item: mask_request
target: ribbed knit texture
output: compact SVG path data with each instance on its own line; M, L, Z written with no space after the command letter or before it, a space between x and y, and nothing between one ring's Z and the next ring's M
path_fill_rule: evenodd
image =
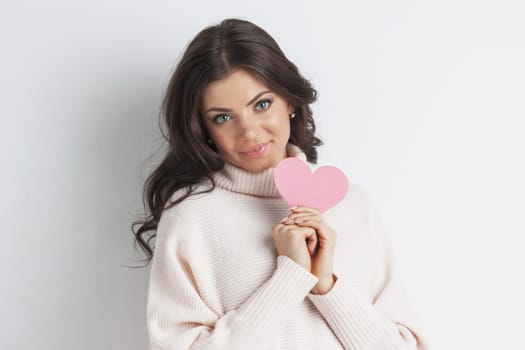
M164 211L158 226L148 294L147 323L151 350L186 349L322 349L380 350L428 349L411 308L398 273L394 255L375 203L365 189L351 181L344 201L323 214L323 218L337 233L334 273L338 279L328 294L316 295L309 293L318 281L316 277L286 256L277 256L272 235L272 228L291 211L279 194L273 181L273 167L257 174L248 172L227 162L222 170L213 175L217 186L212 192L192 195L176 206ZM288 155L306 160L305 154L290 143L287 147Z
M256 196L274 198L282 198L277 189L273 178L274 168L270 168L258 173L251 173L230 163L226 163L222 171L215 174L214 178L218 186L225 189L233 192ZM296 146L288 142L287 147L287 153L289 157L295 157L306 162L306 155Z

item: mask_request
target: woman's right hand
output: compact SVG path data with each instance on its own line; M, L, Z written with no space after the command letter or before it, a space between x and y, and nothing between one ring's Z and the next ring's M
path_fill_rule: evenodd
M311 271L311 258L310 253L317 244L317 235L315 229L308 227L302 227L292 224L287 224L279 223L274 227L272 235L274 240L278 255L283 255L287 256L295 262L300 265L308 271Z

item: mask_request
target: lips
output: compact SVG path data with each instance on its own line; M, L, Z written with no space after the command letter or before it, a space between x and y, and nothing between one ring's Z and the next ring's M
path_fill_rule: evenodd
M269 143L270 142L264 142L266 143L261 143L257 145L250 147L240 152L244 153L247 153L254 152L261 148Z

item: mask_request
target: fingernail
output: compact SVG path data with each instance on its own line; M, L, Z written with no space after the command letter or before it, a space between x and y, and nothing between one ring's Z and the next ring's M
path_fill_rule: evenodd
M280 220L281 223L288 219L288 216L284 217L284 218Z
M294 207L290 207L290 211L291 210L297 209L297 206L292 206Z

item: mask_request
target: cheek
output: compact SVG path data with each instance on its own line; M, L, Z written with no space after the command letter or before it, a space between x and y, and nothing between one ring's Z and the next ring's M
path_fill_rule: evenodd
M272 114L268 121L268 125L279 130L276 131L285 131L289 129L289 120L287 114L286 116L286 111L279 111Z
M210 134L215 141L215 143L219 148L226 149L232 148L232 146L234 138L230 131L226 128L224 128L220 130L213 130Z
M284 137L287 141L290 136L291 131L290 126L290 122L288 116L284 115L286 116L280 118L276 127L278 129L277 132L278 132L282 135L283 139Z

